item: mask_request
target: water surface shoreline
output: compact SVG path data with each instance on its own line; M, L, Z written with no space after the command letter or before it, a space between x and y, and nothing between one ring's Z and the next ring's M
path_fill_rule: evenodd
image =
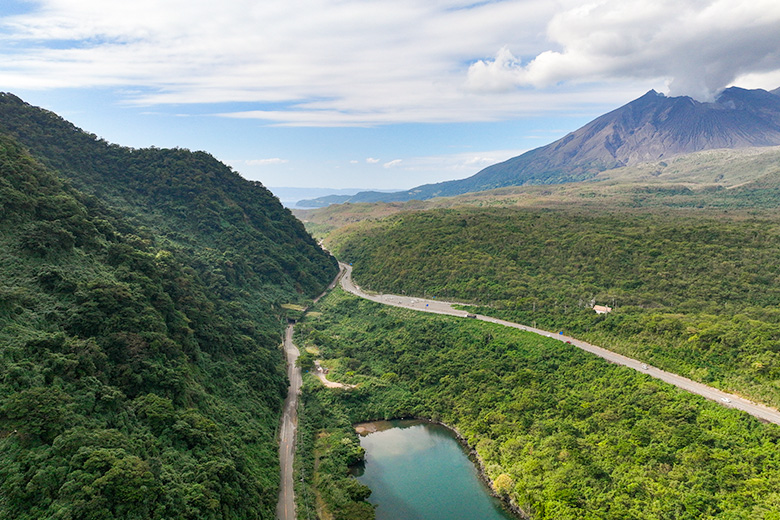
M492 481L486 471L484 463L474 447L469 444L467 440L457 429L441 421L425 418L409 417L389 420L379 420L356 423L353 426L357 434L362 437L375 433L386 431L398 427L403 428L418 425L434 425L446 429L458 443L476 471L478 478L484 486L486 493L500 502L501 507L505 512L523 520L530 520L530 516L511 500L509 496L500 494L496 492Z

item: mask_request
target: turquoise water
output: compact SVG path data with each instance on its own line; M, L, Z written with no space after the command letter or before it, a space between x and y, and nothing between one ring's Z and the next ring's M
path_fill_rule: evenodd
M358 471L358 480L373 490L368 501L376 505L377 520L506 520L515 518L502 509L499 501L491 497L485 484L480 480L476 469L451 431L441 426L417 421L391 421L371 424L378 426L381 431L361 436L361 444L366 451L366 461L363 469Z

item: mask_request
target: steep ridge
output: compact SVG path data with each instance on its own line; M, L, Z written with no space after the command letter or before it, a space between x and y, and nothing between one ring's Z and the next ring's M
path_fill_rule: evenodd
M0 94L0 131L12 135L31 151L34 156L65 178L76 188L126 212L137 226L146 228L187 249L200 249L215 262L213 268L232 277L251 271L254 284L261 283L270 295L280 287L313 297L320 293L337 271L336 261L321 250L299 222L261 183L248 181L205 152L191 152L185 149L133 149L111 144L79 129L55 114L29 105L11 94Z
M337 271L335 260L321 250L301 226L259 183L249 183L205 153L182 150L134 150L109 144L79 130L58 117L5 94L0 101L0 374L0 517L22 519L55 518L273 518L279 481L276 431L286 386L280 343L284 319L280 303L309 299L320 293Z
M340 202L402 201L455 195L509 186L568 183L591 179L602 171L709 149L771 146L780 144L780 98L775 91L749 90L733 87L723 91L714 102L701 103L689 97L667 97L652 90L643 96L596 119L559 140L487 168L466 179L420 186L410 190L387 194L366 191L350 197L333 197L303 201L298 205L314 207Z

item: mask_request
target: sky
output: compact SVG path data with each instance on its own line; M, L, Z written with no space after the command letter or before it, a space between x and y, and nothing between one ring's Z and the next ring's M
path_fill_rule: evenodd
M780 87L780 3L776 0L503 0L132 0L3 0L0 4L0 89L54 112L78 126L113 143L134 147L177 147L207 151L249 179L260 181L267 186L384 189L407 189L421 184L468 177L485 167L546 144L653 89L668 95L688 95L706 102L727 86L772 89Z

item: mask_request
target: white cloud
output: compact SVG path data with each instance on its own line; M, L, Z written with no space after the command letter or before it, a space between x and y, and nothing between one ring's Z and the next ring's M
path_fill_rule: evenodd
M132 2L106 2L102 0L37 0L28 14L4 17L0 6L0 84L7 90L96 87L121 89L127 102L141 105L247 103L254 109L225 115L260 119L287 126L362 126L410 122L492 121L597 102L614 104L616 90L631 91L621 101L668 82L672 92L706 95L740 77L757 78L780 71L780 4L775 0L599 0L508 0L497 2L393 0L299 0L292 2L177 0L136 0Z
M464 160L463 163L464 165L469 167L473 166L478 167L482 167L487 166L496 162L492 157L479 156L475 157L472 156Z
M261 159L247 160L246 159L245 164L249 166L263 166L284 164L289 162L288 160L279 158L269 158L265 159Z
M469 67L467 75L467 87L471 90L485 92L503 92L512 90L524 82L523 71L518 61L507 47L502 47L498 52L493 60L479 60Z
M383 164L383 167L387 169L397 167L395 166L400 166L403 161L400 159L395 159Z
M506 47L500 49L492 60L474 62L469 68L467 84L470 88L487 92L529 86L542 89L563 82L594 82L627 79L650 80L656 78L665 78L671 95L690 95L700 99L711 99L715 94L741 76L767 74L775 78L780 68L780 5L776 0L738 1L728 0L603 0L593 3L574 6L555 15L547 26L548 37L560 49L543 51L523 66Z
M528 150L518 149L498 150L476 152L463 152L459 153L416 157L409 158L404 160L404 170L419 172L438 171L444 172L444 178L465 177L476 173L483 168L522 154Z
M370 158L366 158L366 163L371 164L375 164L379 162L380 160L376 158L368 157Z

